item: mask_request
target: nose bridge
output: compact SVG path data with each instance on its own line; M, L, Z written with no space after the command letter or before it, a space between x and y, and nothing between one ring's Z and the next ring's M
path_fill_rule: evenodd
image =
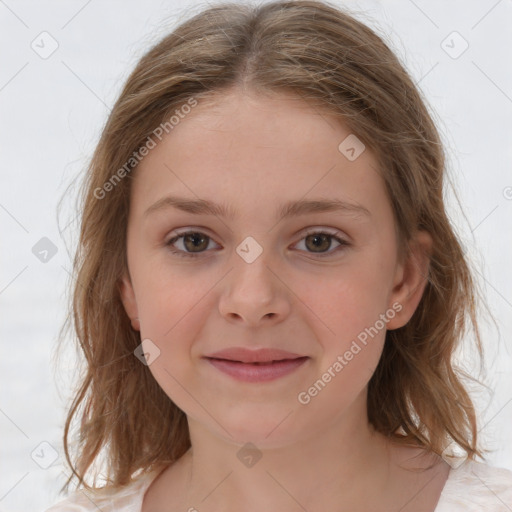
M265 317L280 317L288 310L286 294L274 268L276 260L271 249L264 247L263 243L257 242L256 237L248 236L236 247L232 260L232 269L223 289L219 307L223 315L240 317L247 322L256 322ZM272 237L265 237L266 242Z
M254 236L247 236L236 248L233 260L234 268L234 273L232 277L232 284L240 284L242 289L247 288L245 291L250 294L254 293L253 287L258 287L257 293L270 294L270 288L273 288L271 281L273 275L269 268L272 258L272 249L268 247L268 241L270 237L266 237L260 236L258 241Z

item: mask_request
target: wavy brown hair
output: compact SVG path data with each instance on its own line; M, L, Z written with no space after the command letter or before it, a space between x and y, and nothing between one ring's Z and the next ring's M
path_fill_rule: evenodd
M265 95L291 94L340 119L376 154L394 213L402 255L407 253L407 243L419 229L428 231L433 239L430 269L421 303L406 326L387 332L382 356L368 387L368 418L376 430L400 443L417 444L439 455L451 440L463 448L471 459L483 455L477 444L477 423L474 407L462 379L470 376L455 367L452 355L467 331L472 331L481 360L483 356L475 306L478 295L464 252L447 216L443 199L445 184L445 154L436 126L414 82L384 40L349 12L323 1L275 1L257 6L223 3L212 6L191 16L145 54L130 75L107 120L85 176L80 203L81 221L78 248L75 256L72 307L66 326L73 326L85 366L65 423L64 438L65 455L72 471L65 487L75 478L87 488L97 487L96 461L103 459L108 485L121 486L130 482L134 474L165 467L178 459L191 447L186 416L167 396L144 365L132 354L140 342L140 333L133 330L120 298L119 279L127 267L126 238L131 180L137 166L133 162L125 177L112 183L112 177L147 141L154 130L190 99L205 103L236 86ZM85 480L92 473L92 486Z

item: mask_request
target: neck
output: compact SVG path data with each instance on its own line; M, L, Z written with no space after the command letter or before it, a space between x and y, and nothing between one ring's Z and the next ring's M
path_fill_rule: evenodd
M360 410L353 414L341 416L332 424L301 438L298 442L278 447L266 448L264 439L254 443L257 447L252 450L243 443L236 443L221 438L189 418L192 447L184 457L187 479L185 484L186 494L184 510L206 507L210 510L220 510L230 512L236 510L259 511L267 509L297 511L299 506L307 510L340 510L340 502L355 509L361 509L383 496L389 476L389 460L388 442L382 435L374 431Z

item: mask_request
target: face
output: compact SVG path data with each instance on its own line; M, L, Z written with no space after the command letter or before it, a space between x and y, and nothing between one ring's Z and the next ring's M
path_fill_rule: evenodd
M171 400L192 420L225 439L240 444L251 441L264 448L295 443L336 423L351 410L364 410L366 387L378 363L387 330L405 325L414 311L423 292L425 267L417 251L412 259L399 259L393 214L377 162L368 148L353 152L338 148L351 133L344 125L290 95L271 99L233 91L220 97L214 106L199 103L142 161L135 172L132 187L127 239L128 272L121 281L121 297L134 327L140 331L153 376ZM293 370L270 380L247 381L226 373L204 356L232 347L281 349L302 357L300 364L278 365ZM214 213L191 205L199 199L218 205ZM340 205L337 209L321 207L322 200ZM229 367L248 368L249 363L226 363ZM180 209L170 196L184 200ZM420 237L418 248L428 242Z

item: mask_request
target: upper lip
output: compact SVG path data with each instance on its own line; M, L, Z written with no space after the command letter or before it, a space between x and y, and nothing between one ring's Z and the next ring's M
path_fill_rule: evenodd
M306 356L278 349L268 348L255 349L251 350L243 347L233 347L209 354L204 357L208 358L223 359L242 362L244 363L267 362L300 358Z

